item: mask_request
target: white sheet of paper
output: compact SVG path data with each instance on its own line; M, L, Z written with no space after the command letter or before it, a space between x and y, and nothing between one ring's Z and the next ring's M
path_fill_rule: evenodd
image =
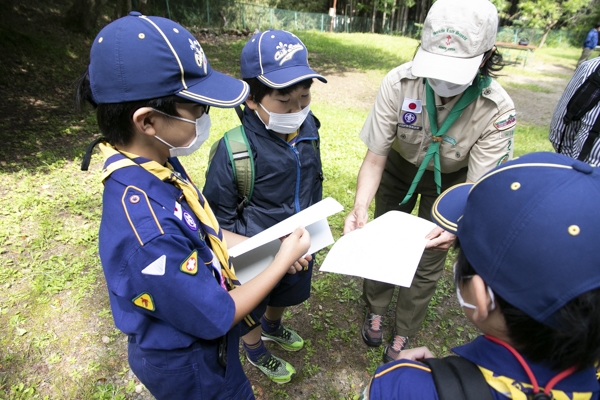
M434 223L400 211L390 211L368 223L362 229L357 229L341 237L332 247L320 267L320 271L337 273L361 277L405 287L410 287L416 270L427 241L424 237L436 226Z
M300 226L305 226L311 237L311 246L306 254L312 254L335 242L326 218L343 210L343 206L333 198L329 197L304 210L229 249L229 254L233 259L233 264L238 278L242 284L251 279L267 267L273 260L279 249L281 243L280 238L289 234Z

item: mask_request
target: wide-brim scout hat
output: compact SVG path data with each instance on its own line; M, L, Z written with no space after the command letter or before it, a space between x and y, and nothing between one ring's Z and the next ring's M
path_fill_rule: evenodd
M127 16L116 20L102 29L95 39L91 49L89 71L93 100L98 104L117 103L158 98L174 95L199 103L224 108L233 107L244 102L249 92L249 87L245 82L213 70L210 65L198 40L182 26L166 18L145 16L137 12L132 12Z
M539 322L553 326L553 314L573 299L586 292L600 287L600 251L596 248L600 234L600 213L597 208L600 197L600 169L560 154L542 152L525 155L494 168L475 183L457 185L442 193L434 204L432 211L433 220L442 228L457 235L466 258L488 286L508 302Z
M498 23L498 13L496 7L488 0L438 0L432 5L425 19L422 34L421 44L413 60L412 67L412 74L416 76L437 79L461 85L471 82L476 75L483 58L485 52L492 49L496 38Z
M325 83L327 82L325 78L310 68L308 61L308 51L302 41L295 35L289 32L281 30L270 30L256 33L246 44L242 50L240 64L242 78L256 78L268 87L275 89L282 89L308 79L315 78Z

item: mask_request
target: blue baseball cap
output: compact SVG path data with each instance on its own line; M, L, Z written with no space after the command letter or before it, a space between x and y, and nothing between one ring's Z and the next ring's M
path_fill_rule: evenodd
M244 102L249 92L249 87L245 82L213 70L210 65L198 40L182 26L166 18L145 16L138 12L131 12L129 15L116 20L102 29L95 39L91 49L89 71L93 99L97 104L125 102L158 98L174 95L199 103L224 108L233 107Z
M441 227L457 235L465 255L475 270L494 291L511 304L541 323L553 326L553 315L570 301L584 293L600 287L600 252L597 247L600 236L600 170L585 163L557 153L540 152L525 155L494 168L474 183L454 186L440 195L432 208L432 220Z
M315 78L325 83L327 82L325 78L317 73L309 67L307 48L300 39L292 33L281 30L268 30L257 33L247 42L242 51L240 64L242 78L256 78L269 87L275 89L280 89L291 86L304 80Z

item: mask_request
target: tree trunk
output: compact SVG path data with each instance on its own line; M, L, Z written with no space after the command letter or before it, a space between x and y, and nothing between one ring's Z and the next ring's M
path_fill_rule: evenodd
M401 20L401 33L403 36L406 35L407 22L408 8L406 5L402 5L401 13L397 16L402 19Z
M371 33L374 33L375 31L375 26L377 9L377 5L378 1L376 0L375 0L373 5L372 18L371 29Z
M91 33L96 26L99 16L100 0L74 0L71 7L67 12L65 18L66 26L71 30L84 33Z
M390 32L393 32L394 30L394 24L396 21L396 14L398 13L397 0L394 0L394 2L392 6L392 11L390 17ZM396 23L395 27L397 31L398 29L398 25Z
M419 17L419 23L424 23L425 18L428 11L428 1L426 0L421 0L420 4Z
M384 8L382 20L382 25L381 32L384 33L385 33L385 28L387 13L387 2L384 2Z
M132 9L132 4L131 0L117 0L115 10L115 16L114 14L115 19L128 15L129 13Z

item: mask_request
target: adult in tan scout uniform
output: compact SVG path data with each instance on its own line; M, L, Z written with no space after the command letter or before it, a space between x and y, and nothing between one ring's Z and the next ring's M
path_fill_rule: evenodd
M467 181L475 181L486 171L512 157L514 128L516 123L514 104L503 88L490 77L501 68L501 57L494 45L498 22L497 9L487 0L439 0L431 7L424 24L421 46L412 61L394 69L384 78L371 111L360 134L368 150L358 175L354 208L345 220L344 234L362 226L368 221L367 209L375 196L375 218L391 210L412 212L420 193L419 217L429 219L432 205L440 192L453 185ZM408 343L408 338L419 330L443 269L447 251L456 238L453 234L437 228L426 236L429 240L410 288L399 287L393 335L384 352L384 361L393 360ZM367 308L361 336L368 345L379 346L383 341L382 322L393 295L395 285L364 279L363 295Z

